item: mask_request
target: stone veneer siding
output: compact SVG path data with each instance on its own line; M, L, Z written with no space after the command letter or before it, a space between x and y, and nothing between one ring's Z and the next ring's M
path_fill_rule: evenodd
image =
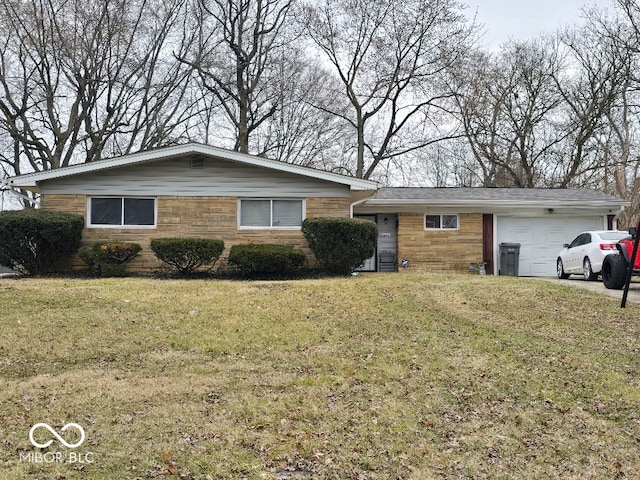
M216 267L226 265L226 258L232 245L244 243L271 243L293 245L304 250L311 265L316 261L309 249L301 230L237 229L238 198L234 197L201 197L157 196L157 228L149 229L121 228L84 228L82 245L91 246L96 242L115 241L140 243L143 250L139 256L126 265L130 272L150 273L167 267L157 259L150 248L150 241L155 238L182 237L194 237L220 239L225 242L225 249ZM306 198L306 218L322 216L341 217L349 217L350 198ZM87 195L48 194L41 197L41 208L83 215L86 220L87 206ZM87 267L77 256L60 266L63 269L77 269Z
M467 271L470 264L482 261L483 255L483 219L482 214L459 214L459 225L457 230L424 230L425 215L416 213L399 213L398 218L398 259L406 258L410 261L408 269L401 268L398 270L439 271L451 271L462 272Z

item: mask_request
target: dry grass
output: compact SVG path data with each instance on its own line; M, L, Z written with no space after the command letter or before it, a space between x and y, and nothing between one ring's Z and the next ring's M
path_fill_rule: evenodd
M397 274L283 282L186 281L138 279L0 279L0 479L457 479L640 478L640 305L620 310L618 300L547 282L498 277ZM47 452L61 454L63 462L31 462L27 454L37 452L27 439L31 425L44 421L58 429L72 421L84 426L88 440L73 452L90 456L91 463L68 463L70 451L54 443ZM53 438L40 430L40 442Z

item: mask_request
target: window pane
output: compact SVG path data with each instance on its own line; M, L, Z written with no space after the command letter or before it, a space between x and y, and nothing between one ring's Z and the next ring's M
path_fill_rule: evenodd
M155 203L154 199L125 198L124 201L124 225L155 225Z
M302 222L302 200L273 200L273 227L296 226L301 226Z
M457 215L443 215L442 218L443 227L441 228L448 229L457 229L458 227L458 219Z
M122 225L122 198L97 198L93 197L91 201L90 223L96 225Z
M585 244L585 234L581 234L572 242L571 247L577 247Z
M240 226L253 226L270 227L270 200L241 200L241 215Z
M426 215L425 220L425 227L429 229L438 228L440 228L440 215Z
M616 232L604 232L599 234L602 240L618 241L623 239L629 237L629 234L626 232L620 232L614 231Z
M582 239L582 235L580 235L574 239L571 243L569 247L569 248L573 248L580 245L581 239Z

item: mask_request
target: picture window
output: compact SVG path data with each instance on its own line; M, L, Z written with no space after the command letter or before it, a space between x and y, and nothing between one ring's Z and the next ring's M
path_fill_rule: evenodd
M304 201L300 199L240 199L239 226L245 228L296 228L301 227L303 218L304 206Z
M89 226L96 227L155 227L156 223L156 198L124 197L91 197L89 200Z

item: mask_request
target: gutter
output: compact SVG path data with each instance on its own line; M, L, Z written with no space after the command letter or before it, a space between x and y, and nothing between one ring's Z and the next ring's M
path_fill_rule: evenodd
M514 200L496 200L492 201L462 200L455 201L448 200L444 201L434 200L406 199L374 199L368 199L368 205L373 206L392 206L399 207L403 206L410 207L414 206L437 207L467 207L471 206L484 207L490 207L503 206L510 207L514 205ZM518 201L518 206L525 207L545 207L547 206L556 208L563 207L607 207L611 208L612 204L618 203L621 209L630 202L626 201L615 202L599 201L589 201L585 202L577 201L537 200L529 201Z
M617 213L614 214L613 220L614 224L611 226L614 227L616 229L618 229L618 225L617 223L619 218L623 213L625 209L625 205L621 205Z
M9 182L7 178L2 178L4 179L0 179L0 191L6 191L15 195L22 200L33 204L36 208L40 208L40 203L39 199L35 199L28 196L24 194L18 189Z
M353 218L354 216L354 207L363 203L371 199L369 198L371 197L366 197L362 199L351 203L350 206L350 218Z

